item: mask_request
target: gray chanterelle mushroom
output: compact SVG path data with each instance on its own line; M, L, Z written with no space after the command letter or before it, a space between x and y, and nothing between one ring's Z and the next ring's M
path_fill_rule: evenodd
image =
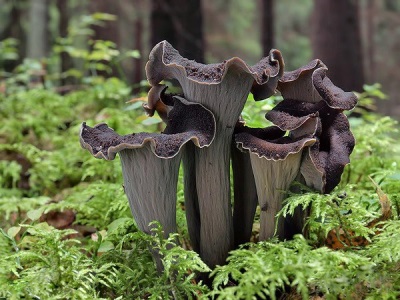
M214 142L207 148L201 150L190 147L186 147L183 160L185 176L185 204L189 233L193 247L210 267L224 263L228 253L233 248L233 237L232 214L230 203L230 178L229 174L231 145L233 131L250 91L254 94L255 99L264 99L274 94L279 79L283 72L283 62L280 52L276 50L271 50L270 55L251 67L239 58L235 57L218 64L205 65L183 58L168 42L164 41L155 46L151 52L146 68L147 78L152 87L147 108L148 113L154 113L157 93L162 93L161 80L176 79L182 87L184 97L192 102L200 103L212 111L216 119L216 134Z
M318 127L318 120L313 116L307 119L299 127L292 131L288 136L284 136L285 132L274 126L268 127L263 129L243 127L237 127L234 138L238 148L249 152L257 192L258 200L261 209L260 216L260 227L259 240L265 240L274 236L276 214L280 211L285 194L289 187L296 177L299 171L302 157L302 152L305 147L313 145L316 141L314 135ZM279 220L276 234L282 238L284 233L284 221Z
M146 67L146 74L151 87L144 109L150 116L157 112L167 125L163 134L141 133L120 136L105 124L99 124L92 128L83 123L80 135L81 145L96 157L112 161L118 152L121 159L125 189L133 215L140 229L150 234L149 223L155 220L161 222L166 236L176 230L176 197L179 166L182 158L184 173L185 210L192 247L211 268L224 263L228 253L234 246L249 241L257 202L261 208L260 241L274 236L276 215L280 209L285 193L297 175L308 185L328 194L340 181L340 177L354 147L354 138L350 131L349 123L342 111L352 109L358 100L353 93L348 93L335 86L326 75L326 68L321 61L315 60L300 69L290 72L283 73L284 62L279 51L274 49L254 66L249 66L239 58L235 57L217 64L204 65L184 58L165 40L155 46L151 52ZM280 91L284 99L265 115L275 126L260 129L248 128L242 122L237 123L249 93L253 93L255 100L262 100L274 94L276 90ZM177 80L182 88L182 96L167 94L163 80ZM231 157L234 178L235 204L233 216L230 201L230 167ZM286 229L282 220L277 226L277 235L285 237Z
M83 123L81 131L80 140L82 147L88 150L97 158L113 160L118 152L121 158L125 192L129 201L132 213L139 228L146 233L150 233L149 222L158 221L162 225L166 237L176 231L176 188L182 149L187 142L192 141L198 147L202 148L210 145L214 138L215 132L215 118L210 111L199 104L191 103L180 97L173 97L173 105L166 117L167 126L164 132L160 134L154 133L139 133L120 136L105 124L99 124L92 128Z

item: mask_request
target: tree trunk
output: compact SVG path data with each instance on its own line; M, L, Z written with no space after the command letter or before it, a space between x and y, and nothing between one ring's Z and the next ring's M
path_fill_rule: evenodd
M261 40L263 52L263 56L265 57L269 55L270 50L274 47L275 43L274 38L274 0L261 0L261 16L262 22L261 27L262 25L261 32Z
M117 44L119 43L119 38L118 25L116 21L109 21L103 26L94 26L93 29L95 32L95 39L99 39L103 40L112 41ZM98 12L111 14L117 16L119 15L118 5L110 5L110 2L107 0L91 0L90 3L90 13L94 13Z
M376 16L378 15L376 1L372 0L368 0L367 3L367 52L366 50L368 61L367 59L368 74L368 79L370 83L375 82L375 59L374 61L375 55L375 43L374 39L375 33L375 28Z
M151 10L151 47L163 40L167 40L185 57L196 60L198 62L204 62L204 43L202 23L202 17L201 0L153 0Z
M42 58L47 55L48 47L48 0L34 0L30 2L29 13L29 18L30 28L29 33L27 37L27 56L30 58Z
M9 60L4 63L3 67L6 72L11 72L15 67L21 63L26 54L26 36L25 32L22 27L22 20L24 17L24 12L19 3L13 2L9 15L8 21L1 34L0 39L1 40L8 38L13 38L19 41L18 50L18 56L19 56L18 60Z
M358 12L358 2L350 0L314 0L314 8L312 20L312 46L315 58L320 58L330 68L329 72L329 76L335 84L348 91L362 91L364 80L362 57L362 51Z
M143 23L142 19L138 16L137 16L135 21L134 22L134 26L135 50L138 50L141 56L140 58L136 58L134 61L133 76L133 82L138 85L141 81L143 78L143 58L142 60L143 54L143 32L144 28L143 27ZM139 87L135 89L136 92L140 92L140 88Z
M118 49L120 44L120 39L118 27L118 20L113 21L107 21L104 26L93 26L94 33L94 40L102 40L111 41L115 43ZM116 3L110 4L110 1L106 0L91 0L89 5L89 9L90 13L94 13L98 12L111 14L117 16L119 15L119 7ZM106 77L118 76L119 74L113 67L111 73L103 72L98 72L98 76L99 75Z
M68 34L69 16L68 6L68 2L64 0L57 0L56 4L59 12L60 17L58 26L59 30L59 34L61 38L65 38ZM71 58L68 53L64 52L63 51L60 55L60 59L61 63L60 68L60 72L63 73L67 71L72 68L73 68L73 63ZM64 86L68 84L72 84L73 83L71 78L66 78L62 77L61 80L61 86Z

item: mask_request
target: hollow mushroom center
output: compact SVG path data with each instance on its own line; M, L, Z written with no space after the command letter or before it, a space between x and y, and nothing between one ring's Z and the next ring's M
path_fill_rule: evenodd
M286 159L274 161L261 158L256 154L250 152L251 165L253 169L259 203L261 211L260 214L260 227L259 240L265 240L274 236L276 221L276 215L282 207L282 202L291 183L295 180L300 168L302 153L302 149L300 152L288 155ZM284 233L284 224L283 220L278 220L277 235L282 237Z

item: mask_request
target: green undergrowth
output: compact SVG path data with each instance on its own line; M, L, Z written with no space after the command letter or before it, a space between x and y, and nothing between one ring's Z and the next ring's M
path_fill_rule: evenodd
M357 144L343 175L341 184L329 195L320 195L298 184L301 193L289 194L280 213L285 216L294 212L295 206L309 211L305 236L298 235L291 241L271 240L259 243L251 243L231 252L226 265L212 270L212 284L206 285L198 279L197 274L211 271L190 248L184 211L182 173L179 180L177 210L178 234L166 240L162 239L162 229L156 226L153 235L146 235L136 229L122 185L122 177L119 159L111 161L97 160L80 147L78 137L81 123L86 120L89 125L106 122L120 134L145 131L156 131L160 120L145 117L140 102L125 103L132 97L130 88L120 80L113 78L92 84L62 96L53 89L43 87L9 89L10 93L0 93L0 227L0 299L185 299L190 298L247 299L273 299L288 295L305 299L315 296L323 296L328 299L397 299L400 295L400 209L400 150L398 126L393 119L362 110L357 110L358 116L349 116ZM243 115L249 126L260 127L269 125L263 116L280 98L276 97L267 101L254 102L250 96ZM362 246L346 246L341 250L332 250L324 246L327 234L333 230L342 230L353 237L364 237L370 244ZM382 198L389 199L392 209L392 216L373 229L366 224L380 217ZM383 98L378 86L366 86L366 92L360 95L360 103L368 107L372 98ZM152 258L150 249L160 253L164 271L159 274Z

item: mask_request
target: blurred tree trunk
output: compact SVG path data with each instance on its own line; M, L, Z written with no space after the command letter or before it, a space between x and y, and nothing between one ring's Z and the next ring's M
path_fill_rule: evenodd
M134 31L135 46L135 50L138 50L141 56L140 57L135 59L134 62L133 82L136 84L140 84L140 83L143 78L143 69L142 71L143 63L143 29L144 31L143 20L138 16L136 16L134 23L135 33ZM135 90L136 92L140 90L138 86Z
M275 43L274 38L274 0L261 0L261 13L262 17L261 32L261 40L263 52L263 57L268 56L269 52L273 48Z
M201 0L152 0L151 13L151 45L153 46L163 40L167 40L185 57L196 60L198 62L204 62L204 43Z
M68 2L64 0L57 0L56 4L59 12L60 17L58 26L59 32L60 37L63 38L67 37L68 33L69 17ZM63 51L60 55L61 64L60 69L61 67L61 73L63 73L67 71L72 68L73 68L73 63L71 58L68 53L64 52ZM62 78L61 80L61 84L62 86L73 83L71 78Z
M94 33L94 40L103 40L110 41L114 42L119 49L120 42L120 38L118 24L118 20L113 21L109 21L103 26L93 26ZM111 4L109 0L91 0L89 3L89 10L90 14L98 12L111 14L119 17L119 6L117 2ZM118 72L113 67L111 73L103 72L98 72L98 76L99 75L106 77L114 76L118 76Z
M119 34L117 21L108 21L104 26L94 26L93 29L95 32L94 39L104 40L111 41L119 45ZM91 0L89 5L89 9L90 13L94 13L98 12L111 14L117 16L119 15L119 7L116 3L110 4L110 0Z
M144 78L144 67L143 56L145 52L143 45L145 26L144 21L148 15L148 6L146 6L145 0L119 0L119 10L120 12L118 18L119 27L120 47L122 51L129 50L127 51L138 50L141 56L138 58L127 57L122 62L122 66L126 79L129 84L134 84L134 89L133 91L136 95L140 90L139 84Z
M8 38L13 38L19 41L18 52L19 59L14 61L9 60L4 63L4 68L6 72L11 72L15 67L21 63L26 54L26 34L22 26L22 20L24 17L24 2L19 2L13 1L11 9L10 9L8 21L3 30L0 36L0 40Z
M36 59L46 57L48 51L49 39L48 19L49 20L48 10L49 0L30 0L29 15L29 33L27 37L27 57Z
M376 17L378 14L377 9L376 0L367 0L367 14L366 18L367 22L367 35L366 33L367 39L366 43L367 45L366 51L368 78L369 82L373 83L375 80L375 43L374 39L375 33L375 29Z
M330 69L329 76L333 82L345 90L362 91L364 80L361 39L359 26L358 7L358 2L350 0L314 0L314 9L312 19L312 46L315 58L320 58Z

